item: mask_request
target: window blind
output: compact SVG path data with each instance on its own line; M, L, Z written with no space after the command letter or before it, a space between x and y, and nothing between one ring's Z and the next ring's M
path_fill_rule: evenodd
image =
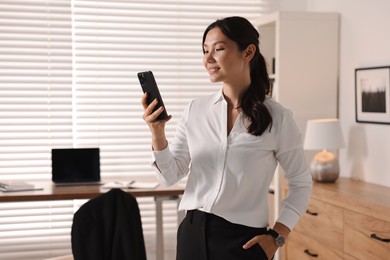
M50 178L50 147L72 146L72 64L71 15L70 1L42 1L0 0L0 152L0 179L21 179Z
M151 70L155 76L168 111L173 117L166 127L168 140L172 138L176 124L185 106L191 99L218 91L220 85L211 84L202 65L201 39L205 27L217 18L234 15L240 15L252 20L265 9L260 0L226 1L152 0L139 1L119 0L114 1L96 0L0 0L0 180L13 179L34 180L51 178L50 149L64 147L100 147L102 176L120 176L151 175L150 161L150 133L142 118L142 108L140 104L142 93L136 74L140 71ZM70 230L73 214L84 201L52 201L50 202L2 203L0 215L0 259L37 259L70 253ZM139 200L146 241L148 250L153 250L155 236L154 201L146 198ZM176 225L176 203L164 203L164 233L173 236L165 240L167 248L174 248Z
M148 128L142 118L143 111L140 102L142 92L136 75L138 71L150 70L154 73L168 112L174 117L166 127L168 140L172 138L175 125L185 105L193 98L215 92L219 87L211 85L202 64L202 56L201 41L203 32L207 25L218 17L234 15L256 16L256 1L186 1L91 1L75 1L74 10L74 86L76 95L75 100L75 143L81 147L96 146L101 147L102 173L111 175L152 174L150 166L150 136Z

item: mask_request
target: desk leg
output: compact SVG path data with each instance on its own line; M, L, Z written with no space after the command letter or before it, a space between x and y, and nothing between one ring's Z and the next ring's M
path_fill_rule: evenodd
M177 201L177 205L179 205L181 198L180 196L157 196L155 197L156 215L156 260L164 260L164 245L163 224L163 219L162 204L164 200L175 200ZM184 218L185 216L185 212L183 211L178 212L178 226Z
M156 260L164 260L164 248L163 223L162 204L163 200L167 198L163 197L155 197L156 213Z

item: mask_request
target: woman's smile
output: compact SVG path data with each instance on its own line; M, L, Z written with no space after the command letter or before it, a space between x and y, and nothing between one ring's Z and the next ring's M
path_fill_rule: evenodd
M218 67L212 67L208 68L209 75L210 74L214 74L219 71L220 68Z

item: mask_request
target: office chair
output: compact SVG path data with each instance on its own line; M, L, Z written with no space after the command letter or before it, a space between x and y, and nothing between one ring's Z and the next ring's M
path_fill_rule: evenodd
M86 202L74 215L71 233L72 249L74 260L146 260L146 254L140 213L137 201L131 194L125 192L120 189L111 189L110 191Z

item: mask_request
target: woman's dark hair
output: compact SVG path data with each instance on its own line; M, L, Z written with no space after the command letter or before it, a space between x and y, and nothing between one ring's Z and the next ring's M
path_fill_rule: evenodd
M272 123L272 118L267 108L264 104L264 100L270 89L270 83L265 60L259 50L259 33L249 21L242 17L234 16L218 20L209 25L204 32L203 37L202 46L204 46L205 39L209 31L218 26L225 36L237 43L238 46L241 51L245 50L250 44L254 44L256 48L255 54L250 62L250 72L251 84L240 100L240 106L245 115L252 121L248 129L248 133L252 134L259 137L269 126L271 131Z

